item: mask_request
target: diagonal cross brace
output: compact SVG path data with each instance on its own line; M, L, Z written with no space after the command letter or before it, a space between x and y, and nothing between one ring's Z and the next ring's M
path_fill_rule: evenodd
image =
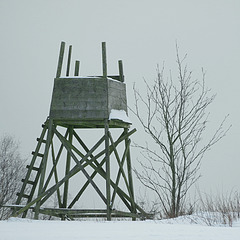
M94 170L94 171L91 176L91 180L92 179L97 175L98 172L104 179L106 179L105 172L102 167L106 160L105 159L105 158L99 163L95 160L105 154L106 150L103 150L95 156L91 155L91 160L87 160L87 161L86 165L90 165ZM68 208L72 208L73 206L78 200L89 184L90 182L87 180L86 182L75 197L70 204ZM134 129L128 133L124 135L124 131L119 137L114 144L116 148L116 146L123 141L128 137L133 134L136 130L137 129ZM87 147L76 133L73 132L73 133L79 142L88 153L89 149ZM112 143L109 147L109 154L110 154L114 151L114 147ZM125 199L120 196L125 204L127 205L128 204L125 200ZM92 162L93 162L98 166L93 165ZM111 185L114 184L112 181L110 183ZM114 190L116 187L116 183L114 186ZM119 191L118 189L118 193L119 195ZM100 172L101 170L101 174Z
M79 164L76 165L70 170L68 174L64 177L57 183L50 188L44 192L42 192L39 196L29 203L24 207L19 210L13 214L13 217L16 217L28 209L33 205L42 199L41 204L42 205L61 185L74 175L81 170L82 166L80 164L86 160L104 140L105 139L105 135L104 137L100 139L96 145L83 157Z
M105 197L101 191L97 186L93 180L91 178L87 172L82 165L84 157L87 160L86 156L90 154L89 153L83 157L81 161L79 161L72 151L73 148L76 152L76 150L79 152L73 145L69 142L54 128L54 133L58 136L59 140L60 140L67 150L68 152L76 163L79 168L83 173L91 184L102 199L106 204L106 200L107 201ZM94 147L93 146L94 150L98 147L105 138L105 136L100 139L100 140Z
M119 165L119 170L116 179L115 184L116 184L114 188L114 193L113 191L111 203L113 205L116 196L117 190L117 188L120 180L121 172L124 178L125 183L129 193L130 197L133 197L131 196L131 192L129 188L129 187L124 170L123 171L123 167L126 157L128 150L129 152L130 141L128 141L128 144L127 144L122 157L122 160L120 160L120 158L116 150L116 148L113 141L112 137L110 135L110 139L112 144L114 148L115 155Z
M69 173L57 183L53 186L44 192L42 193L35 199L22 208L13 215L15 217L22 213L28 209L37 202L41 200L41 205L59 188L62 184L74 175L81 170L78 164L74 167L73 167ZM121 199L125 202L126 206L130 209L130 207L126 201L130 201L130 199L128 195L122 190L112 181L111 182L112 187L117 188L117 192ZM80 162L83 163L83 162L88 160L88 157L92 155L92 154L95 150L104 140L105 135L104 137L100 139L98 143L83 157ZM125 135L121 135L117 141L115 143L116 146L121 142L131 135L137 130L135 128L131 131L127 133L129 134ZM105 150L103 150L93 158L87 163L83 165L84 167L101 156L105 153ZM94 174L94 176L99 172L95 169L98 167L91 165L95 170L95 171L92 175L91 177L93 178L93 174ZM105 178L105 172L101 167L100 175ZM137 205L136 204L137 209L141 212L145 214L145 211L142 209ZM110 144L110 152L112 152L113 148ZM85 184L86 185L90 184L88 180ZM104 163L100 163L100 164L99 168Z

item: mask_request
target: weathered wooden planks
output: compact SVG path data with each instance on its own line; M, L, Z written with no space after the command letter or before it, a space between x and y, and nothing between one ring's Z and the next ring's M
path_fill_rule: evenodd
M64 120L68 121L75 120L79 121L84 120L99 120L108 119L111 109L123 110L127 112L126 87L123 83L113 80L101 78L56 78L54 82L54 87L52 96L52 100L50 110L50 118L57 120Z

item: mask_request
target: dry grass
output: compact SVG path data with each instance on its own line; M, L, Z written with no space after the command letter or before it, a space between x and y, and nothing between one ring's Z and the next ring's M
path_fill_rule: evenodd
M232 192L229 194L223 194L215 196L215 197L204 194L204 196L200 195L199 204L197 213L201 216L204 221L205 219L205 223L210 226L219 225L223 225L232 226L234 221L238 220L240 217L240 194L237 192Z

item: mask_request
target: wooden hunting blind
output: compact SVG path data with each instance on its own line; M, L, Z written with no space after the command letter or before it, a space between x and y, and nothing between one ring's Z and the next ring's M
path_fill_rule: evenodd
M52 118L63 124L65 123L68 124L74 123L79 126L87 122L95 121L99 121L100 127L102 124L104 119L108 119L110 115L112 109L117 110L122 110L127 112L126 95L126 88L124 83L111 79L101 77L81 78L57 78L55 79L50 112L50 118ZM96 123L96 128L98 125Z
M119 74L114 76L107 76L106 45L102 42L102 64L103 72L102 76L79 77L79 71L80 61L75 61L74 76L69 77L71 61L72 46L69 47L66 70L66 76L61 76L65 47L65 42L61 44L56 77L54 83L49 116L42 126L43 130L37 141L36 149L32 152L33 156L31 162L27 167L27 172L17 198L16 204L10 206L15 209L13 216L19 216L26 217L30 208L34 213L34 218L38 219L40 213L65 219L96 217L101 217L109 220L113 217L129 217L133 219L149 217L139 205L135 204L130 153L130 137L136 130L129 130L131 123L127 116L127 108L126 87L124 80L122 61L118 61ZM83 194L90 185L105 205L103 209L88 208L84 209L75 206L81 199ZM98 140L97 136L93 146L89 148L78 131L84 129L98 129L103 129L103 133ZM84 177L84 181L74 180L75 189L79 189L74 193L70 192L73 198L69 198L69 190L72 178L80 174ZM118 197L125 209L116 209L114 200ZM109 129L117 128L121 131L115 140ZM54 195L58 203L49 207L49 200ZM60 176L60 161L64 162L64 175ZM97 182L97 176L104 181L104 190ZM112 172L113 160L117 168L114 175ZM122 149L117 148L122 144Z

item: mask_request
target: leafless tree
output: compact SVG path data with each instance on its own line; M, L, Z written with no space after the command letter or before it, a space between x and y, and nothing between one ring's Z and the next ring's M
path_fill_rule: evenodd
M197 181L200 176L199 171L201 161L205 153L225 135L229 128L224 131L224 126L225 118L206 144L203 134L206 129L209 115L206 110L213 101L216 95L209 95L211 91L205 87L205 74L202 70L202 75L201 80L194 80L192 76L192 72L188 70L186 63L185 65L186 56L181 59L177 48L177 56L176 60L177 66L177 74L175 80L171 72L166 77L164 68L157 70L157 77L152 86L145 81L146 87L146 94L141 94L134 84L135 105L132 111L138 118L145 131L153 141L154 145L148 142L144 145L137 145L141 150L144 157L144 161L140 161L142 168L135 173L142 184L156 193L165 215L168 217L176 217L180 215L184 209L184 205L188 191L193 184Z
M11 209L3 207L2 206L9 203L13 203L15 201L17 190L19 190L21 185L21 180L25 174L25 170L22 164L26 161L20 156L19 149L19 144L15 141L13 137L8 135L5 135L0 139L0 219L4 219L8 218L11 213Z

